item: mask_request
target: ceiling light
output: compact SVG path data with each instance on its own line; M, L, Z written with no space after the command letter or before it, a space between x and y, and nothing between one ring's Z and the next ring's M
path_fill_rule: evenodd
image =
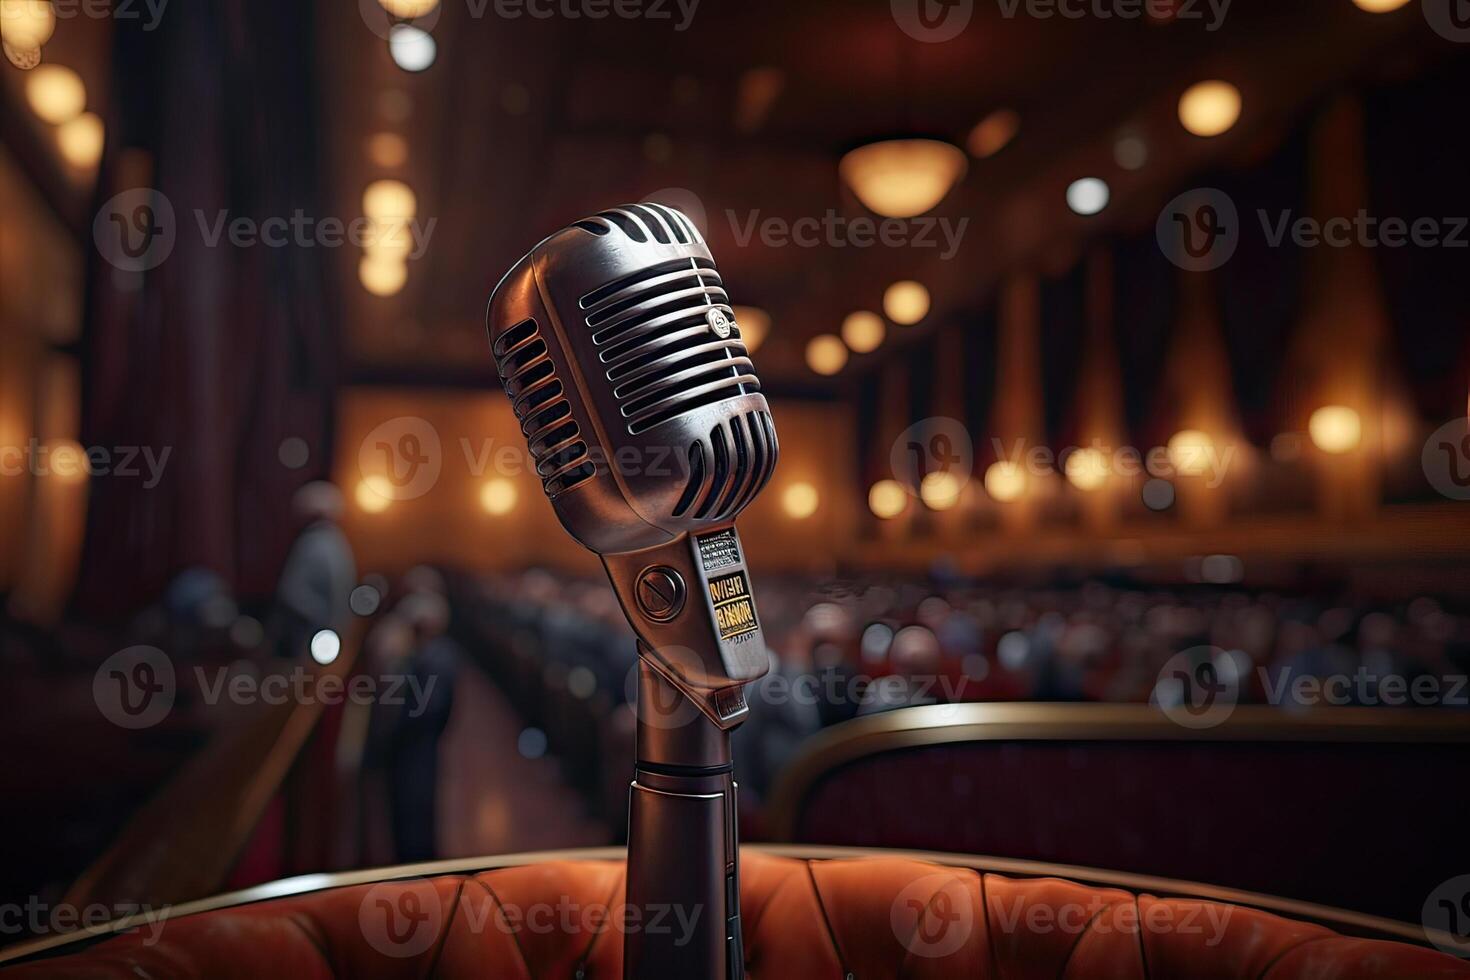
M840 161L839 174L869 210L888 217L907 218L929 211L943 199L964 174L967 167L965 154L952 144L930 139L904 139L874 143L850 151Z
M1068 455L1064 468L1066 477L1071 484L1078 489L1086 491L1097 489L1105 483L1108 476L1108 467L1105 454L1097 448L1079 448Z
M765 311L755 307L743 306L733 306L734 319L742 341L748 352L753 353L760 347L770 332L771 318Z
M432 36L421 29L407 24L396 24L390 31L388 41L390 55L395 63L402 69L409 72L422 72L434 63L437 53L437 46Z
M377 221L408 220L416 216L417 210L416 196L410 187L401 181L390 179L383 179L372 182L365 190L362 205L363 211L366 216Z
M1134 135L1127 135L1119 138L1114 145L1114 160L1123 170L1136 171L1146 165L1148 158L1148 145L1141 137Z
M364 256L359 265L359 275L362 286L371 294L382 297L392 296L403 289L408 275L406 262L400 257L389 255L379 255L369 254Z
M488 513L495 516L502 516L511 512L517 503L518 493L515 484L508 479L496 477L484 482L480 492L480 502L483 509Z
M1170 438L1167 445L1167 455L1172 465L1180 474L1194 476L1203 474L1209 467L1214 450L1213 440L1207 433L1193 429L1186 429L1177 433Z
M905 280L893 283L885 292L883 302L886 315L894 322L901 325L911 325L919 322L928 314L930 307L930 297L926 288L916 281Z
M63 124L79 116L86 108L86 88L80 76L70 68L55 64L45 64L37 67L25 76L25 94L32 111L43 121L53 125Z
M50 40L54 32L56 19L50 0L0 0L0 38L5 44L19 52L35 51Z
M815 487L808 483L798 482L787 487L782 495L782 506L788 516L799 520L808 518L816 512L819 504L819 494Z
M407 141L401 136L394 133L382 132L374 135L368 140L367 149L369 158L376 166L386 169L397 169L406 163L409 151Z
M1095 215L1106 208L1110 200L1110 189L1106 182L1098 178L1088 177L1073 182L1067 189L1066 198L1069 208L1077 214L1085 216Z
M57 143L63 157L72 166L79 169L89 169L96 166L101 157L105 142L105 128L101 119L95 114L88 112L68 121L56 130Z
M1008 146L1020 128L1020 116L1010 109L1000 109L991 113L975 126L968 139L968 146L970 153L978 158L988 158Z
M1399 9L1407 4L1410 0L1353 0L1356 6L1371 13L1384 13Z
M924 476L920 484L920 496L926 506L935 511L949 510L957 504L963 487L959 478L956 474L946 471L935 471Z
M1022 496L1026 487L1026 474L1019 464L1005 459L992 463L986 470L983 481L987 493L994 499L1001 502L1013 502Z
M409 20L415 19L431 12L439 6L439 0L378 0L379 4L390 14L396 17Z
M868 353L878 348L883 342L886 330L883 320L876 314L869 311L858 311L848 315L841 326L841 339L853 352L861 354Z
M1362 431L1361 417L1353 408L1340 405L1329 405L1317 409L1310 416L1308 430L1313 443L1320 449L1329 454L1343 454L1351 451L1360 445Z
M891 519L901 514L907 508L908 494L901 484L891 479L884 479L873 484L870 489L868 499L870 511L880 519Z
M848 359L848 350L840 338L831 334L824 334L814 337L808 344L806 350L806 362L813 372L826 376L834 375L841 371Z
M365 478L357 485L354 496L359 508L370 513L379 513L386 510L392 504L393 487L386 477L379 475L374 475Z
M1192 134L1203 137L1213 137L1224 133L1231 129L1239 119L1242 108L1241 92L1233 85L1224 81L1212 80L1198 83L1190 87L1180 99L1178 111L1181 124Z

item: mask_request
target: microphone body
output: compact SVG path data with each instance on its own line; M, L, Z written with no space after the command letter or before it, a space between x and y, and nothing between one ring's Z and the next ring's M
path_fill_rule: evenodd
M510 269L491 297L488 322L492 354L552 506L567 532L601 557L639 646L638 745L629 816L628 903L645 923L675 914L698 925L692 938L630 927L625 936L625 978L744 977L739 921L736 801L728 733L749 715L742 686L767 672L769 660L734 519L769 480L779 455L774 425L713 259L693 223L672 208L644 203L603 211L548 237Z

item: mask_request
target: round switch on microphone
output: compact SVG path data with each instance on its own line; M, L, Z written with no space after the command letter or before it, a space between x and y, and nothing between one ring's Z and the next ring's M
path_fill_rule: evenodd
M636 584L636 599L641 611L649 618L658 622L667 622L678 615L684 604L686 593L684 581L675 569L665 566L655 566L643 571Z

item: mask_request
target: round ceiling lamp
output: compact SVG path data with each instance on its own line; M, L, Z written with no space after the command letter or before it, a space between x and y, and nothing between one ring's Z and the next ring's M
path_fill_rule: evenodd
M1180 120L1185 129L1196 136L1211 137L1221 135L1234 127L1240 117L1242 109L1242 97L1240 91L1232 84L1219 80L1211 80L1197 83L1189 88L1180 99L1178 110Z
M950 191L967 170L966 154L950 143L929 139L900 139L871 143L848 152L839 163L839 175L869 210L886 217L905 218L920 215L934 208Z

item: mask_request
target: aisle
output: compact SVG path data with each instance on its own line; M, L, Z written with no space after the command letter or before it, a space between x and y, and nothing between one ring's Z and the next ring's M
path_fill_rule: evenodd
M441 747L442 780L439 789L439 850L443 858L497 854L609 844L613 841L610 829L585 814L580 796L563 782L554 758L527 759L516 749L523 723L510 702L484 672L467 664L462 666L456 685L454 710Z

